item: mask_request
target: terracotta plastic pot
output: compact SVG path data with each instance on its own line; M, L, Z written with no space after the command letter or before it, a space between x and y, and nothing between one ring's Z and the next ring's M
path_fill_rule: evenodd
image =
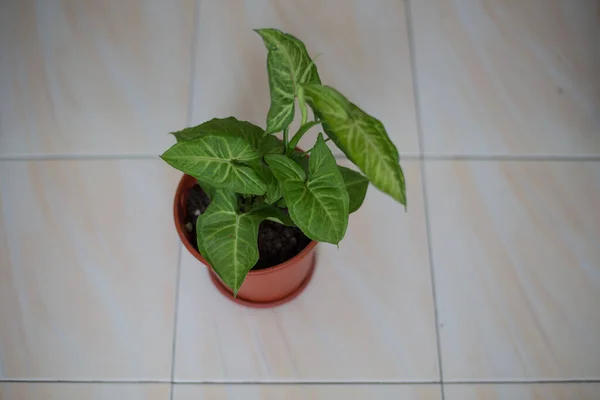
M317 242L312 241L297 255L284 263L268 268L249 272L235 299L232 292L222 281L192 244L196 239L185 228L188 191L196 184L196 179L188 175L184 175L177 188L174 203L174 219L178 234L187 250L197 259L208 267L211 279L219 291L228 298L237 303L252 307L271 307L285 303L296 297L307 285L312 277L315 267Z

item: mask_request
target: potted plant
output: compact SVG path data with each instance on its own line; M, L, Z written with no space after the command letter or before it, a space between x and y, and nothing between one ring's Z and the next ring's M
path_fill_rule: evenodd
M187 249L199 260L208 266L213 280L219 290L237 302L256 307L270 306L288 301L299 293L309 281L315 266L315 247L318 242L338 244L345 235L350 214L362 205L369 182L406 206L405 183L397 149L388 136L382 123L353 104L334 88L322 84L315 64L301 40L275 29L258 29L258 33L268 50L267 63L271 101L265 129L233 117L213 119L202 124L173 133L178 142L160 156L164 161L184 173L175 197L174 212L178 232ZM313 148L304 151L297 148L299 141L309 129L320 124L328 139L320 133ZM364 173L339 166L327 144L329 139ZM289 136L289 127L293 120L296 100L301 112L301 125L293 136ZM309 107L314 119L309 120ZM282 140L274 135L282 132Z

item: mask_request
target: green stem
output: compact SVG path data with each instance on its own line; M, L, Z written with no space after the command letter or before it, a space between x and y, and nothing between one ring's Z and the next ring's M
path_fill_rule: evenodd
M287 152L288 146L288 140L289 126L285 128L284 127L283 136L284 150L284 154L288 153Z
M299 106L302 114L301 125L307 124L306 123L308 119L308 116L306 104L304 96L304 91L303 87L300 86L298 89L298 96Z
M288 149L288 153L291 153L297 146L300 140L307 131L314 126L320 123L320 121L310 121L300 126L300 127L296 133L292 138L287 148Z

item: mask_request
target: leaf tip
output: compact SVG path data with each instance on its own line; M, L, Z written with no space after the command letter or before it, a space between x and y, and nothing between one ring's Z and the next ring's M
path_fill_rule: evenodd
M270 126L269 127L267 123L267 127L265 131L265 136L274 134L278 132L279 130L278 131L277 127Z
M272 28L257 28L252 30L255 32L265 41L270 39L270 35L278 32L282 33L276 29Z

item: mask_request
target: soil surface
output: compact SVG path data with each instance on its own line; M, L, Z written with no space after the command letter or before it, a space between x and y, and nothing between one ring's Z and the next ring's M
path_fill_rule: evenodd
M252 270L268 268L282 263L290 259L298 254L310 243L310 239L304 235L300 229L296 227L289 227L269 220L265 220L260 224L258 238L259 260ZM191 234L192 239L196 237L196 221L199 215L204 212L210 203L210 200L198 184L190 189L187 202L186 223L186 228ZM192 242L193 246L197 249L197 244L195 238Z

